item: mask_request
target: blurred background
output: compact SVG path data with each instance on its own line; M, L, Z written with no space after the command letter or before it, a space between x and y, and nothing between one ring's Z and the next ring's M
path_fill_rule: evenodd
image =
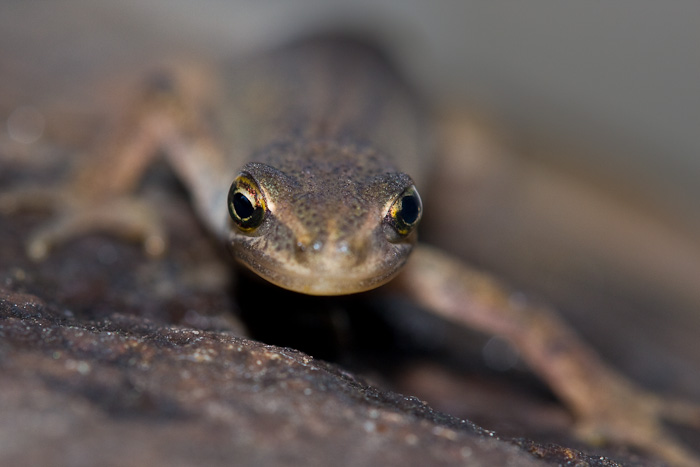
M180 56L219 59L234 57L279 44L298 34L336 28L351 29L377 38L395 55L401 68L434 110L438 123L447 108L455 118L444 129L451 145L438 147L433 168L436 182L423 190L428 206L423 237L506 279L515 286L558 307L571 323L615 365L654 389L700 399L700 183L700 3L691 1L655 2L650 0L572 3L538 0L527 2L498 2L366 0L351 2L321 0L233 1L211 0L61 2L3 2L0 6L0 138L4 144L33 144L38 140L21 132L38 126L28 106L43 115L41 138L65 137L64 118L53 118L49 108L77 123L93 106L105 109L119 94L115 90L133 83L133 71L164 59ZM93 128L86 124L67 132L72 135Z

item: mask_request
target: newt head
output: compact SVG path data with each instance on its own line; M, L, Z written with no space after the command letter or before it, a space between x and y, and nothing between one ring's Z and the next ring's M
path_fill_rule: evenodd
M391 169L384 158L374 151L330 142L317 142L300 147L273 148L263 159L272 164L256 162L246 164L231 186L228 198L228 207L231 218L229 239L232 252L238 261L263 278L283 288L312 295L339 295L361 292L380 286L394 277L405 263L417 240L416 228L422 215L422 203L412 180L408 175Z

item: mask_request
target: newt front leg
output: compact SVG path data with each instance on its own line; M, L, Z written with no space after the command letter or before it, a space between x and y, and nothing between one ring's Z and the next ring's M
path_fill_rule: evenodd
M221 232L221 219L225 219L225 206L212 207L212 198L220 198L230 181L226 171L221 168L221 152L214 144L208 128L203 124L197 99L182 91L193 88L189 83L205 73L195 66L188 68L187 76L180 70L170 70L153 75L140 94L107 135L78 160L76 169L69 180L52 187L28 186L0 192L0 212L10 213L16 211L39 209L55 211L54 217L35 231L27 241L27 254L34 260L43 260L54 247L86 233L97 231L107 232L122 238L141 242L147 255L157 257L167 250L167 236L161 224L159 215L148 202L135 196L134 192L144 173L160 153L164 153L168 161L184 182L189 183L194 201L208 224L215 224ZM217 207L221 216L209 215Z
M606 365L592 349L584 344L573 331L550 310L515 296L492 277L472 269L436 249L421 244L414 252L403 272L394 282L404 293L432 311L455 323L505 338L519 350L527 363L571 410L576 418L578 435L591 442L607 441L629 445L654 454L676 465L687 466L700 465L695 455L676 441L663 426L662 419L666 418L681 423L700 426L700 407L688 404L666 401L635 386L628 380Z

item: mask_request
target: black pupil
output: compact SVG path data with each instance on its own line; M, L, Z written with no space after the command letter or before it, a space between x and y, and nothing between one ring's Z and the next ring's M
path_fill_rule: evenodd
M413 224L417 220L419 213L419 208L417 200L415 196L408 195L404 197L401 202L401 208L399 213L403 220L407 224Z
M252 216L255 211L255 208L247 197L241 193L235 193L233 197L233 206L236 213L241 219L246 219Z

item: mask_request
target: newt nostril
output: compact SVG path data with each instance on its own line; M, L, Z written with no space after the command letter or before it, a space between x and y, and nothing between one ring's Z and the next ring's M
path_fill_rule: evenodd
M355 239L338 241L334 248L334 255L338 263L348 267L356 266L364 262L367 256L368 240L367 238L359 238Z
M323 250L324 244L323 240L317 239L313 240L309 239L304 240L302 239L298 239L295 245L295 249L294 253L298 263L308 265L312 257L316 256Z
M343 241L339 242L336 248L336 251L342 255L347 255L352 253L351 250L350 244L346 241Z
M308 263L308 257L307 252L309 248L305 242L298 240L295 245L294 254L296 261L300 264L304 264Z

